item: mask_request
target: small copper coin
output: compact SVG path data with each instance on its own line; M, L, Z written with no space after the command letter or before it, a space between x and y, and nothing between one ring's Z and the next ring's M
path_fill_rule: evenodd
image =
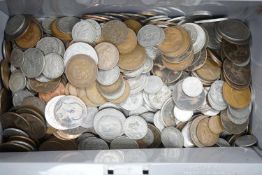
M136 48L137 44L137 39L136 34L132 29L128 28L128 32L127 39L125 40L121 43L117 45L117 47L120 53L123 54L129 53Z
M29 26L25 32L15 40L16 44L20 47L25 49L34 47L41 38L42 36L42 31L39 25L33 20L31 20L31 24L30 22Z
M208 124L210 130L215 134L220 134L224 131L221 121L220 116L214 116L210 118Z
M106 103L106 102L105 98L101 95L97 87L97 83L93 83L92 85L87 88L86 89L86 93L88 100L89 98L91 102L98 105L102 105L102 104Z
M62 78L58 78L58 79L53 80L46 83L40 82L34 79L29 79L29 81L28 82L31 89L36 92L43 93L47 93L51 91L53 91L59 86L61 79Z
M251 102L251 93L250 88L248 88L240 90L235 89L229 86L228 83L224 83L223 88L223 96L226 102L232 107L237 109L241 109L247 107Z
M9 63L7 59L2 59L0 65L1 63L0 67L1 77L3 84L6 89L9 89L9 85L10 73Z
M146 55L145 50L144 48L138 45L137 46L132 52L125 54L120 54L120 58L118 64L121 69L128 70L133 71L131 70L136 70L142 66L143 66L144 63L146 59Z
M54 90L46 93L40 93L38 94L39 98L46 102L47 102L53 98L53 97L61 95L65 95L65 85L64 87L63 83L59 83L58 87Z
M127 101L125 100L129 97L130 91L130 86L128 82L129 81L124 80L125 86L125 90L123 95L117 99L110 101L111 102L115 104L119 104L125 101Z
M67 77L69 82L73 85L79 88L85 88L89 86L95 82L97 74L97 68L96 64L93 59L86 55L80 54L79 54L72 57L71 58L68 62L66 68L65 73Z
M197 136L199 140L203 145L208 146L213 146L218 141L219 135L220 134L216 134L211 131L208 126L209 118L204 118L206 119L202 119L199 123L197 127Z
M141 23L139 21L132 19L128 19L123 22L127 25L127 27L131 29L137 34L138 32L142 27Z
M0 91L0 114L2 114L6 112L11 108L12 104L12 96L11 92L7 90L4 88L3 87Z

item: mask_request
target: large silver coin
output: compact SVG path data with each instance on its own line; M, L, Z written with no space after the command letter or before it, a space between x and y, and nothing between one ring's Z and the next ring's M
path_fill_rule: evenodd
M94 26L89 22L85 20L83 20L75 24L72 30L72 37L74 41L79 42L79 41L82 42L93 43L96 39L96 30Z
M190 97L196 97L200 95L202 93L203 89L203 85L199 79L195 77L188 77L184 79L182 83L182 89L184 93Z
M155 46L159 44L164 40L163 33L163 29L160 28L160 27L153 25L149 24L144 26L138 31L137 38L138 38L138 42L141 46L146 47L151 47Z
M235 140L234 144L237 146L242 147L250 147L256 144L257 142L257 138L255 136L251 135L246 135L239 137Z
M22 105L22 103L24 99L25 98L30 96L34 96L34 94L27 90L22 90L15 92L13 95L13 99L12 101L14 106L18 106Z
M166 127L175 126L176 124L176 119L174 115L173 110L175 106L175 104L173 100L171 99L173 98L169 98L163 105L160 112L161 118L163 122Z
M19 70L14 71L16 72L11 73L11 75L9 81L9 87L10 89L13 93L23 89L26 87L26 78L23 73Z
M224 99L223 96L223 92L222 88L223 88L224 81L220 80L216 80L211 86L208 94L209 95L209 99L210 99L210 97L212 102L210 103L211 107L215 109L215 110L219 110L219 111L223 110L227 108L227 104ZM214 104L216 105L213 105Z
M68 17L63 17L58 19L57 22L58 29L63 32L69 34L72 32L73 27L79 20L78 18L71 16L66 16Z
M135 140L131 139L127 138L129 137L123 136L119 136L121 137L118 137L111 142L110 145L110 149L137 149L139 148L138 144Z
M40 49L44 54L45 55L49 54L50 53L55 53L59 54L59 48L60 50L59 44L56 39L55 37L45 37L43 38L37 42L36 48Z
M143 105L143 97L142 93L139 93L131 95L127 98L127 100L120 104L121 107L125 109L130 111L133 110L137 109L138 108Z
M85 20L92 24L95 29L96 33L96 41L100 39L102 32L102 30L100 24L96 21L92 19L87 19Z
M120 70L118 66L115 66L113 69L109 70L99 70L97 74L97 80L101 85L108 86L114 84L118 79L120 75Z
M73 96L65 96L61 98L60 98L58 102L55 105L54 111L55 117L55 118L60 124L68 129L72 129L81 126L82 121L83 119L87 114L87 109L85 104L82 100L77 97Z
M164 129L163 129L161 133L161 140L164 146L164 147L169 148L182 148L184 144L184 139L182 134L179 130L174 127L168 127Z
M142 117L138 116L131 116L127 118L125 123L124 126L124 133L131 139L136 139L134 140L141 139L147 134L148 127L146 122Z
M227 115L229 120L234 123L234 124L239 125L243 124L247 122L249 118L249 115L246 116L242 118L240 118L237 116L232 115L230 111L229 112L229 108L225 109L227 110Z
M44 56L45 62L45 64L43 72L42 72L45 77L49 79L55 79L59 77L63 74L64 70L64 64L63 59L59 54L55 53L51 53Z
M203 90L202 93L197 97L190 97L185 94L182 89L182 84L183 80L180 80L173 88L173 90L172 97L177 107L184 110L195 110L199 108L204 103L205 99L205 93Z
M146 84L144 88L144 91L149 94L154 94L161 90L162 86L163 86L163 82L160 77L156 76L148 76L148 79Z
M193 111L185 110L183 110L179 109L176 105L174 108L174 115L176 119L182 122L185 122L190 120L193 115Z
M184 140L184 147L189 148L189 147L193 147L195 146L191 138L190 131L190 127L192 122L188 122L184 127L181 132L182 132L182 133Z
M83 117L83 119L81 125L82 127L87 128L91 128L93 127L93 123L96 113L97 115L98 109L95 107L87 107L87 115Z
M154 94L150 94L148 95L148 99L150 103L153 107L157 109L161 109L165 101L167 101L168 98L171 97L171 90L165 85L163 85L159 92L158 92Z
M104 140L94 137L89 137L87 138L78 144L78 149L81 150L107 150L109 149L108 145Z
M21 71L24 73L26 77L31 78L35 78L39 76L40 76L43 71L45 65L45 61L43 53L39 49L35 48L28 48L24 53L24 61L21 67Z
M24 53L21 49L17 48L14 48L11 53L10 62L14 67L20 68L23 63L24 59Z

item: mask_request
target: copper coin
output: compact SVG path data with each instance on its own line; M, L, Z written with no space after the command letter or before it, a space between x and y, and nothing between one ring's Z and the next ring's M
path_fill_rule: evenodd
M73 56L68 62L66 68L65 73L67 77L69 82L73 85L79 88L83 88L88 87L95 82L97 74L97 68L96 64L93 59L86 55L80 54Z
M11 92L7 90L4 88L3 87L0 91L0 114L2 114L8 111L12 106L12 96Z
M251 93L250 88L248 88L240 90L235 89L229 86L228 83L224 83L223 88L223 96L226 102L232 107L237 109L241 109L247 107L251 102Z
M195 71L198 76L202 79L206 80L207 81L214 81L220 78L221 72L220 67L209 58L209 55L204 65L199 69Z
M42 31L39 25L33 20L31 20L31 21L28 28L27 29L22 35L17 38L16 39L15 41L18 46L25 49L34 47L41 38L42 36Z
M28 113L33 115L39 118L40 119L44 122L45 122L45 118L44 113L37 108L36 108L33 106L19 106L16 110L15 112L18 114L24 113Z
M61 95L65 95L65 87L63 83L59 83L58 87L54 90L46 93L40 93L38 94L39 98L43 100L45 102L47 102L53 98L53 97Z
M129 81L124 80L125 86L125 90L123 95L117 99L109 101L115 104L119 104L125 101L127 101L125 100L129 97L130 93L130 86L128 82Z
M132 29L128 28L128 32L127 39L125 40L121 43L117 45L117 47L120 53L123 54L129 53L136 48L137 44L137 38L136 34Z
M220 116L212 116L214 117L210 117L208 124L209 128L212 132L216 134L220 134L224 131L221 121Z
M125 54L120 54L120 58L118 64L121 69L128 70L133 71L131 70L136 70L141 67L142 67L144 63L146 60L146 56L145 49L142 47L138 45L137 45L135 49L129 53Z
M97 87L97 83L92 83L90 87L86 88L86 93L88 100L89 98L91 102L98 105L102 105L102 104L106 103L106 102L105 98L101 95Z
M218 141L219 135L220 134L216 134L211 131L208 126L209 118L204 118L206 119L202 119L199 123L197 127L197 136L199 140L203 145L208 146L213 146Z
M53 35L58 38L64 41L71 41L72 39L72 35L69 33L65 33L59 30L57 24L57 20L54 20L51 24L51 30Z
M201 115L199 116L197 116L192 122L190 128L190 135L193 142L197 147L201 147L199 148L206 146L202 144L199 140L197 136L197 129L198 125L200 122L202 120L206 118L207 118L207 116Z
M127 25L127 27L131 29L137 34L138 32L142 27L141 23L137 20L133 19L128 19L123 22Z
M30 97L25 97L23 100L22 105L28 106L32 106L40 111L42 112L40 113L44 113L46 104L44 101L37 97L33 96L28 96Z
M98 105L94 103L88 98L86 94L86 90L83 88L77 88L77 96L87 105L85 106L94 107L98 106Z
M167 62L172 63L180 63L187 59L190 54L191 56L191 52L194 52L193 49L192 45L190 45L189 49L180 56L179 57L167 56L167 54L163 54L163 56Z
M18 144L20 143L10 142L5 142L7 143L2 143L0 146L0 151L3 152L24 152L31 151L31 149L24 145Z
M241 67L234 64L228 60L226 59L223 64L223 70L225 75L228 79L228 80L234 84L241 86L248 86L250 84L251 80L251 75L250 66L249 64L245 66Z
M36 92L42 93L46 93L52 91L53 91L59 86L61 79L62 78L58 78L58 79L53 80L46 83L40 82L34 79L29 79L29 81L28 82L31 89Z
M0 65L1 63L0 67L1 77L3 84L6 89L9 89L9 84L10 74L10 70L9 65L10 67L8 60L6 59L2 59Z

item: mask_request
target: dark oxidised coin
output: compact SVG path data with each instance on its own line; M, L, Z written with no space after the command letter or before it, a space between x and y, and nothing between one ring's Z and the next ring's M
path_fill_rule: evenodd
M3 113L8 111L11 108L12 104L12 96L11 92L7 90L4 88L3 87L0 91L0 114L4 114Z
M61 78L59 78L54 80L53 80L46 83L40 82L34 79L29 79L28 83L29 81L29 84L30 88L36 92L40 92L45 93L55 90L58 86L61 80Z

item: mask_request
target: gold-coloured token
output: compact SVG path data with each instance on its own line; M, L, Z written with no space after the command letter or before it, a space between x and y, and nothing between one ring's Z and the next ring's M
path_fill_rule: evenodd
M138 32L142 27L141 23L139 21L132 19L128 19L125 21L124 22L127 26L127 27L131 29L137 34Z
M137 38L135 33L132 29L128 28L128 32L127 39L123 42L117 45L118 51L119 49L120 54L124 54L129 53L136 48L137 44Z
M90 87L86 88L86 94L88 99L93 103L99 105L101 105L107 102L105 99L100 93L97 87L97 83L92 83Z
M216 134L220 134L224 131L221 121L220 116L214 116L210 117L208 124L209 128L212 132Z

